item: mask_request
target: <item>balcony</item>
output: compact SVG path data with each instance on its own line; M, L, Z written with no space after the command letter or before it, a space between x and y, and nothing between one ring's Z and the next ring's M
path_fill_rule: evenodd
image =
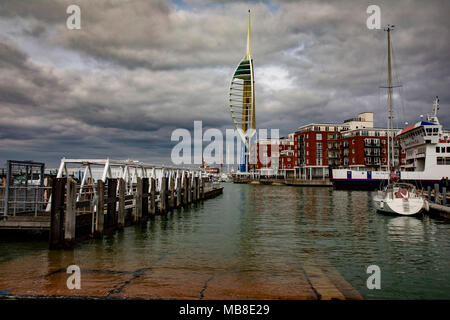
M380 157L380 153L378 152L369 151L365 151L365 153L364 153L366 157Z
M365 144L363 144L367 147L380 147L380 143L379 141L377 142L369 141L365 141Z

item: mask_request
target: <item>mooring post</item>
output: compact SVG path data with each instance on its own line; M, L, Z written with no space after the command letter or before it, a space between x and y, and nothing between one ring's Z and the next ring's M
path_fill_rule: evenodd
M144 220L147 220L149 211L149 178L142 178L142 190L143 188L142 195L142 212L141 214Z
M160 213L162 214L166 213L167 207L167 188L168 186L167 181L167 177L163 176L161 180L160 197Z
M193 203L196 203L197 201L197 192L198 184L198 180L196 176L194 176L193 179Z
M156 188L155 178L151 176L150 181L150 189L151 187L150 194L150 214L155 215L156 213L156 207L155 202L156 192L155 188Z
M196 191L197 195L196 196L198 202L200 199L200 176L197 176L196 179Z
M201 177L201 199L203 200L205 197L205 178Z
M187 176L187 183L188 189L187 193L188 195L187 204L191 204L192 202L192 177L191 173L188 173Z
M175 206L175 183L174 178L172 173L171 172L170 179L170 192L169 190L170 195L169 210L172 210Z
M76 218L76 194L77 184L75 180L70 177L67 182L66 199L66 208L64 222L64 247L69 247L73 244L75 240Z
M187 205L188 203L188 176L186 172L184 172L183 175L183 190L184 188L183 195L183 206Z
M56 248L60 247L63 243L64 214L64 196L65 192L66 178L57 178L53 180L52 189L51 212L50 240L50 248Z
M100 238L103 234L104 228L104 193L105 189L104 187L104 183L102 180L98 180L97 185L97 204L96 217L95 232L95 236Z
M431 186L427 186L427 196L429 201L431 201Z
M107 212L105 222L104 224L106 228L112 228L110 227L116 228L117 226L116 210L117 202L117 187L118 179L108 178L107 181Z
M122 177L119 180L119 195L118 214L118 221L117 225L119 229L123 229L125 225L125 181Z
M178 173L176 180L176 186L177 190L176 195L176 206L178 209L181 205L181 201L182 197L181 192L181 178L179 174Z
M439 203L439 184L435 183L437 184L434 184L435 194L435 199L434 199L435 201L433 202L438 203Z
M442 205L446 206L447 203L446 198L447 194L446 196L446 187L444 187L446 186L442 187L442 197L443 195L442 201Z
M137 178L137 179L134 205L133 214L133 221L136 222L140 221L142 216L142 190L143 192L142 178L138 177Z

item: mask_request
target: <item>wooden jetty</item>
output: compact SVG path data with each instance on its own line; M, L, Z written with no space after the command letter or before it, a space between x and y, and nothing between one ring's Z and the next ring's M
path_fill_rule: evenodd
M209 182L198 170L151 166L136 162L110 161L100 162L104 167L101 178L97 179L97 183L88 183L88 172L93 176L91 166L100 164L98 160L69 160L63 159L57 178L51 180L48 184L48 202L44 210L34 210L1 215L0 230L42 230L49 231L50 248L69 248L75 243L90 237L102 237L103 235L146 220L155 215L163 215L175 209L186 207L201 201L218 196L223 192L223 188L217 183ZM70 175L67 167L68 163L82 163L86 169L80 184ZM118 170L114 173L114 166ZM160 171L158 177L156 170Z
M429 210L427 210L431 216L438 216L444 218L450 218L450 196L447 192L447 188L445 187L440 188L440 184L436 183L433 189L429 186L428 186L427 190L423 189L422 194L426 199Z

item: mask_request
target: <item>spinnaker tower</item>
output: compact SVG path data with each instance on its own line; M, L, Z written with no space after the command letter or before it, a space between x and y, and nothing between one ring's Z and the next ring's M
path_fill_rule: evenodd
M250 17L250 9L248 12L248 20L247 41L246 54L237 67L231 81L229 93L229 108L233 122L238 130L242 142L240 168L240 172L248 172L249 166L249 156L251 144L255 142L256 134L255 109L254 73L253 60L251 53L251 40Z

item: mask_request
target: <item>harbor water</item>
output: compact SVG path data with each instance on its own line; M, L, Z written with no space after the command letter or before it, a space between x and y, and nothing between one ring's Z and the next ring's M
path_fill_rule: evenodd
M35 240L0 239L0 294L35 295L57 295L63 293L68 275L65 271L69 265L77 265L81 268L82 289L72 293L78 295L159 298L199 298L206 297L219 298L301 298L298 281L302 277L304 264L320 264L324 261L336 268L343 277L367 299L450 299L450 222L425 216L411 217L387 216L376 212L372 199L373 193L364 191L340 191L324 187L299 187L252 185L225 183L223 195L164 216L159 216L140 225L132 226L98 240L93 239L77 244L73 250L49 250L47 239ZM367 269L369 265L378 265L381 271L381 289L368 290L366 283L368 278Z

